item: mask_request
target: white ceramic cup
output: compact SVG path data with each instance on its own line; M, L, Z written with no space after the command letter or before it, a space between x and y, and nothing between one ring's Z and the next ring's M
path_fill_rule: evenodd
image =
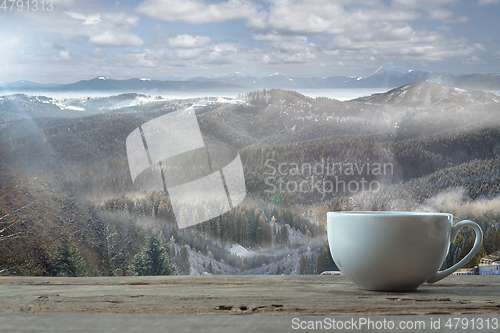
M394 291L415 290L424 283L434 283L453 273L464 265L473 257L480 247L483 236L481 228L474 221L466 220L453 225L453 215L444 213L396 212L327 212L327 228L328 240L332 256L339 270L361 289L373 290ZM475 230L475 242L471 251L459 262L453 266L443 271L438 271L445 259L449 249L450 243L454 241L459 230L467 225Z

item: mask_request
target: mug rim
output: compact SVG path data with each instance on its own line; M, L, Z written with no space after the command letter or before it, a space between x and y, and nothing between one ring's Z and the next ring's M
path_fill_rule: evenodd
M361 215L359 216L366 215L382 215L403 216L446 216L448 217L453 215L449 213L422 212L417 212L395 211L342 211L340 212L327 212L327 216L330 215Z

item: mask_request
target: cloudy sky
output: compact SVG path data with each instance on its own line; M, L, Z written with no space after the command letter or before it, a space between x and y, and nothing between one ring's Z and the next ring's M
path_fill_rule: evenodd
M42 12L42 0L38 0L38 11L33 11L35 0L30 0L31 7L28 12L25 0L21 11L20 1L0 0L3 4L0 10L0 82L27 80L45 83L52 82L63 83L103 76L119 79L141 77L163 79L175 75L222 74L238 71L249 74L267 74L277 72L298 76L369 75L380 66L387 63L409 68L458 73L500 73L500 0L366 0L362 1L340 0L221 0L123 0L119 1L63 0L46 1Z

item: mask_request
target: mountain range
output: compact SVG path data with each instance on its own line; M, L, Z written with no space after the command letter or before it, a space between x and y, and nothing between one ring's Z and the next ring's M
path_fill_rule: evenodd
M74 92L78 91L101 92L130 92L156 94L164 92L205 92L209 93L238 92L243 93L250 90L263 89L334 89L347 88L351 89L360 88L395 88L416 81L427 80L465 89L496 90L500 89L500 75L496 73L488 74L456 74L431 72L415 69L408 69L388 64L381 67L369 76L363 77L344 76L312 77L300 77L277 73L266 76L253 76L237 72L225 75L213 76L179 77L171 77L161 80L142 78L133 78L125 80L115 80L103 76L68 84L42 84L29 81L19 81L0 84L0 92L10 93L51 91L56 92Z
M333 117L347 117L364 121L373 117L386 108L395 109L389 113L393 116L409 109L424 109L438 111L471 111L485 107L489 109L497 108L500 102L500 96L496 93L458 88L434 82L430 80L414 82L380 93L343 102L327 98L311 98L295 92L276 89L259 92L246 93L246 99L224 98L195 98L183 100L168 100L163 97L132 93L126 93L103 97L72 98L61 100L50 97L19 94L0 96L0 120L5 121L27 118L44 118L48 117L77 118L94 115L116 113L143 113L149 110L172 110L189 106L194 103L197 108L209 105L248 106L266 107L263 116L267 119L277 119L280 125L301 126L296 123L305 119L324 120ZM243 133L247 130L242 128Z
M69 84L42 84L29 81L19 81L8 83L0 84L0 91L9 92L76 92L80 91L103 92L147 92L151 94L172 91L180 92L185 91L201 91L205 92L220 91L233 91L240 87L236 85L219 82L178 81L164 81L141 78L133 78L125 80L116 80L101 76L88 80L83 80Z

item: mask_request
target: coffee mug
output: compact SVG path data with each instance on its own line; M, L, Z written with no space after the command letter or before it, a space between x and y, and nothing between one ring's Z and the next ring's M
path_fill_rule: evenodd
M467 263L476 253L481 245L483 234L479 225L472 221L465 220L453 225L453 215L444 213L406 212L327 212L327 233L331 254L339 270L357 285L360 289L390 291L397 291L414 290L425 283L434 283L453 273ZM453 266L443 271L438 271L447 256L450 244L454 241L460 229L467 226L472 227L475 232L475 242L473 248L463 259Z

